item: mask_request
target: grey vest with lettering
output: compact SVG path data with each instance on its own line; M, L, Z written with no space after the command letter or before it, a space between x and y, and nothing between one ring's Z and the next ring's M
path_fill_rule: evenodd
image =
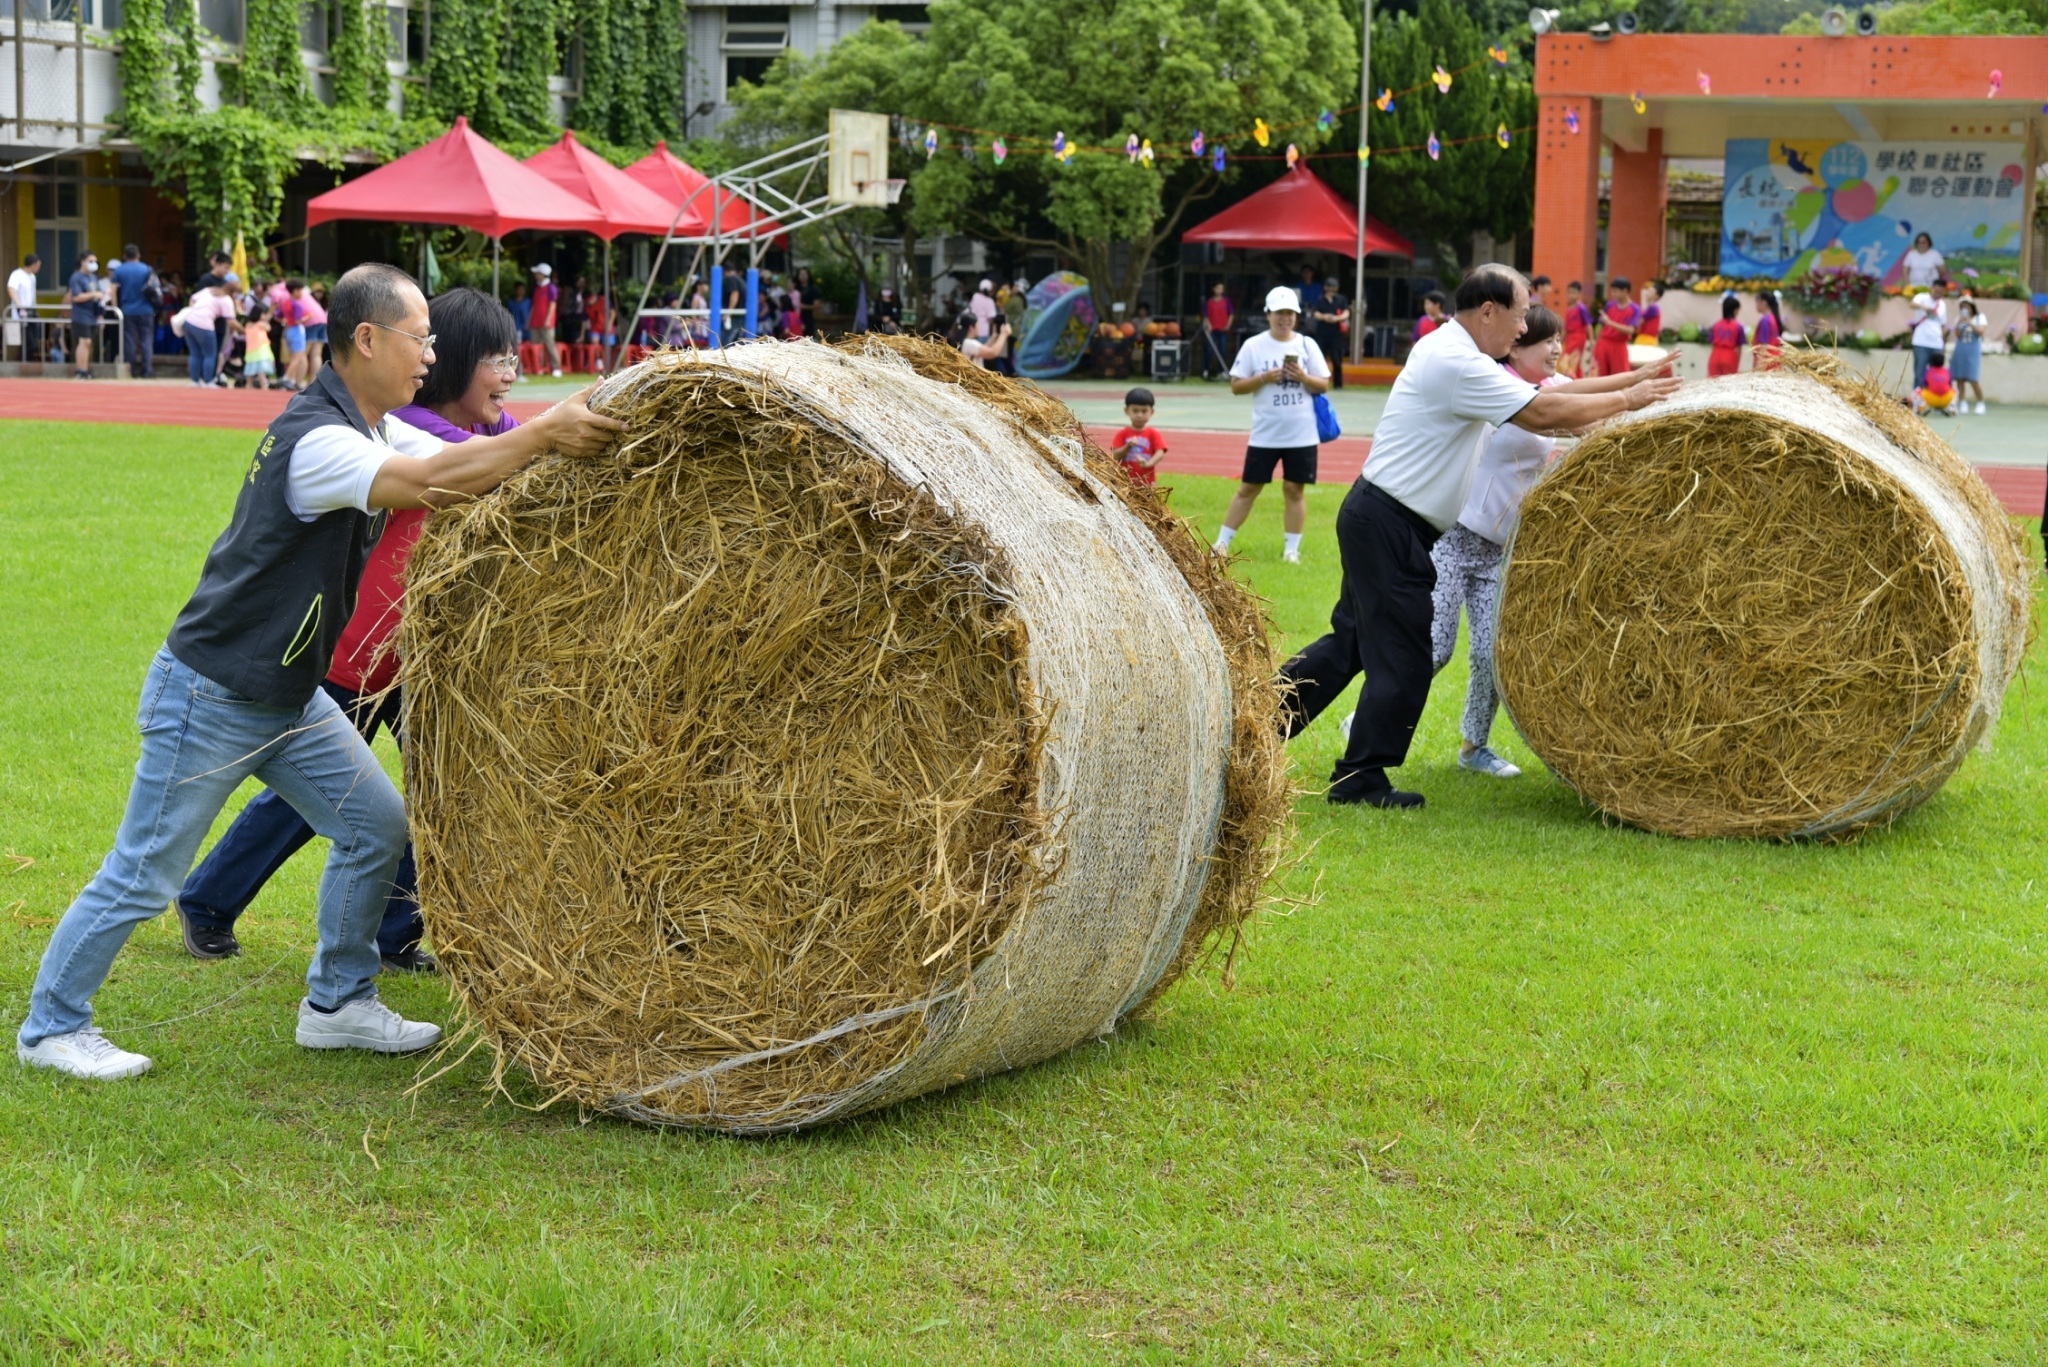
M167 644L173 655L202 676L264 704L293 709L304 707L328 672L339 639L354 610L360 576L386 521L382 512L367 514L351 508L330 511L307 523L292 512L286 498L291 457L300 437L322 426L347 425L368 438L371 430L331 364L270 424L246 472L231 522L209 552L198 586L172 628Z

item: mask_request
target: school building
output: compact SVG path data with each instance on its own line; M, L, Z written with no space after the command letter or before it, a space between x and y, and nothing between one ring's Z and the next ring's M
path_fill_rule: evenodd
M1853 18L1841 36L1790 36L1546 33L1536 40L1536 88L1539 100L1533 271L1552 278L1555 307L1567 281L1663 278L1687 250L1726 277L1790 279L1816 266L1850 266L1893 282L1906 249L1925 230L1956 273L2040 290L2043 284L2033 216L2035 168L2048 153L2048 37L1857 37Z

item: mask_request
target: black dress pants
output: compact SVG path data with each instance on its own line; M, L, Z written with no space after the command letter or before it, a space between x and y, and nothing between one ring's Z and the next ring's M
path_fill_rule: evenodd
M1366 677L1346 751L1333 769L1331 796L1352 797L1392 787L1384 771L1402 765L1425 706L1432 677L1431 627L1436 574L1430 551L1439 534L1426 520L1362 478L1352 485L1335 522L1343 572L1339 599L1331 613L1331 631L1284 664L1280 677L1295 690L1285 720L1289 738L1299 733L1342 693L1361 671Z

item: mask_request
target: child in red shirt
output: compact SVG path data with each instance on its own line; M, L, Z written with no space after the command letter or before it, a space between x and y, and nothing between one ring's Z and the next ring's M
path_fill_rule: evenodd
M1745 330L1737 319L1741 302L1732 294L1724 297L1722 304L1722 319L1713 325L1709 337L1711 348L1707 371L1709 378L1735 374L1739 371L1741 352L1747 339Z
M1625 278L1617 278L1609 283L1606 303L1599 319L1594 351L1595 368L1601 376L1625 373L1631 369L1627 348L1638 332L1642 317L1641 309L1630 296L1630 282Z
M1128 425L1118 429L1112 439L1112 453L1122 461L1126 473L1135 481L1156 485L1156 468L1167 449L1163 436L1150 425L1156 406L1155 396L1147 388L1139 387L1129 390L1123 403Z
M1567 308L1564 314L1565 338L1563 351L1557 372L1574 378L1585 374L1588 367L1587 351L1593 324L1593 313L1582 297L1583 287L1580 281L1572 281L1567 287Z

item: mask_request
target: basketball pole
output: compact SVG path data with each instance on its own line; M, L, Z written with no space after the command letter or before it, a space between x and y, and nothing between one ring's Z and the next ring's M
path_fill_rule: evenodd
M1372 0L1363 0L1363 18L1361 64L1361 83L1357 209L1357 223L1354 294L1352 300L1352 321L1350 359L1354 365L1363 361L1364 304L1367 227L1367 185L1369 169L1370 56Z

